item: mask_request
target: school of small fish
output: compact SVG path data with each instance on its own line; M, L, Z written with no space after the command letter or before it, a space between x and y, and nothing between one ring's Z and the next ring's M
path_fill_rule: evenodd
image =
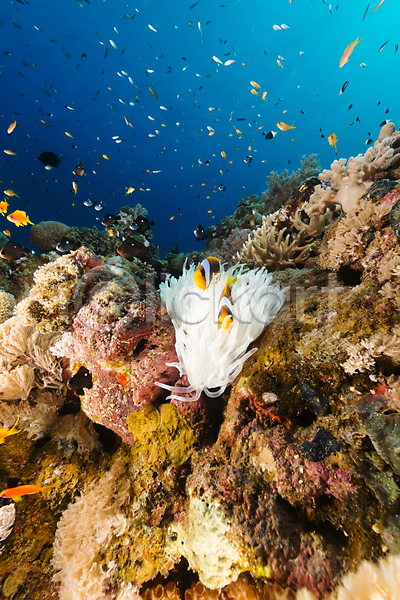
M233 7L248 17L243 0L215 6L213 16L205 19L203 1L199 0L174 16L177 24L172 25L155 10L149 11L140 3L128 13L119 8L113 9L115 21L95 30L96 46L82 41L83 48L78 54L67 38L47 40L49 58L57 56L61 73L72 67L82 85L96 71L95 86L85 100L95 116L87 128L79 97L61 82L56 86L49 70L44 69L42 81L37 66L39 58L34 45L35 36L48 35L35 22L24 46L33 52L30 60L25 52L21 67L14 67L13 85L21 97L27 96L25 88L17 84L34 74L37 90L31 91L37 110L34 121L29 121L22 102L4 104L0 116L3 120L3 199L0 203L0 216L17 228L33 225L29 215L41 211L44 219L56 214L58 219L78 205L95 209L87 215L99 213L108 204L123 206L125 195L144 202L163 205L162 194L166 189L188 195L188 208L198 210L195 238L203 242L207 235L200 222L207 214L212 219L225 193L253 193L251 180L234 191L230 179L244 162L248 167L271 161L273 165L279 147L289 142L298 144L303 136L325 139L338 155L336 132L328 134L323 124L306 120L307 107L300 104L312 94L318 104L318 86L301 96L304 83L298 73L304 62L312 72L314 56L297 46L300 34L312 37L312 31L301 31L295 0L291 0L281 8L282 16L273 20L267 15L262 25L268 31L263 48L252 45L252 36L258 25L256 17L250 27L248 46L240 44L234 31L225 27L225 20ZM346 40L334 38L325 49L315 46L315 54L326 53L331 80L332 100L342 102L337 96L356 94L355 67L367 77L380 61L388 60L387 45L393 49L390 58L397 57L398 44L393 41L396 31L378 27L366 34L366 26L390 11L390 4L380 0L372 9L369 4L351 23L352 35ZM315 8L328 19L341 17L342 3L329 4L327 0L315 0ZM38 195L27 190L24 171L28 156L31 185L41 185ZM170 206L169 221L189 213L183 203L182 207ZM27 0L8 0L22 15ZM106 189L110 199L91 192L91 185ZM235 99L235 86L246 92L246 103ZM109 116L108 121L97 120L99 102ZM90 10L89 0L76 0L77 10ZM11 49L3 48L3 61L17 59ZM291 85L293 97L279 97L284 85ZM136 40L147 47L143 57L137 55ZM333 125L344 145L343 123ZM189 142L190 152L179 152L182 140ZM16 36L27 27L13 21ZM347 126L362 122L357 115ZM337 81L337 69L347 77ZM192 169L191 183L187 183L188 169ZM162 47L166 36L172 47ZM365 144L373 143L369 131ZM356 107L357 95L350 98ZM329 29L329 21L320 25ZM173 183L170 174L175 171Z

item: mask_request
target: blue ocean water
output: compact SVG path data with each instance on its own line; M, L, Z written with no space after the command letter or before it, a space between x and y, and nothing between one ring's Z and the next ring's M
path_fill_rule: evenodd
M196 242L193 231L200 223L206 228L233 213L241 196L263 193L270 170L298 169L302 154L318 153L322 167L327 169L336 157L327 136L336 133L338 156L348 158L366 150L366 139L376 139L383 119L396 121L398 108L398 74L400 53L396 53L399 0L386 0L372 13L379 0L370 3L366 18L367 0L340 1L330 5L328 0L189 0L134 0L3 0L0 12L1 52L1 116L2 148L17 155L1 154L0 184L20 196L9 198L9 211L24 209L34 223L43 220L59 220L69 225L101 226L101 214L118 213L121 205L141 203L155 222L153 241L164 255L175 243L185 252L205 245ZM10 230L12 241L28 243L29 227L17 227L0 215L0 230ZM36 158L44 151L51 151L62 157L59 167L48 172ZM343 68L338 65L347 44L362 38ZM88 197L106 204L102 213L82 205ZM87 175L78 181L72 172L81 160ZM280 132L276 124L282 121L296 128ZM277 135L267 142L263 134L276 130ZM15 119L18 125L9 136L6 130ZM250 166L243 161L248 154L254 157ZM72 190L72 181L77 181L77 195ZM135 187L133 194L125 195L128 187ZM338 95L347 80L347 90Z

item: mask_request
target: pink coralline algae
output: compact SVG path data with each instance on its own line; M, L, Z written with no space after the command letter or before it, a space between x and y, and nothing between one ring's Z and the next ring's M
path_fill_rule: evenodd
M82 400L82 408L92 420L109 428L118 434L128 443L133 444L125 419L130 413L160 398L165 393L153 384L155 380L173 384L176 377L176 369L166 366L165 362L176 361L174 346L174 330L168 316L162 307L153 283L154 276L148 276L146 283L138 284L133 276L121 268L104 264L89 271L82 280L77 300L81 305L73 324L73 340L70 348L71 360L71 374L76 372L82 364L89 370L93 379L93 387L85 390Z

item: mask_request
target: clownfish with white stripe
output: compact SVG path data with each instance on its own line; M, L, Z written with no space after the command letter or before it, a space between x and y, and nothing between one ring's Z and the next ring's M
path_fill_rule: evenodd
M233 305L231 297L231 292L232 288L229 279L226 283L223 291L220 298L218 308L218 327L221 328L221 326L224 330L228 330L233 321Z
M197 286L203 290L208 288L212 280L213 275L220 272L221 268L221 261L214 257L210 256L203 260L199 267L195 270L194 275L194 281Z

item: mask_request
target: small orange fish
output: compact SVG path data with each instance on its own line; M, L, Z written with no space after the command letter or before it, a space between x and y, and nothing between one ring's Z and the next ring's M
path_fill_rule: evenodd
M355 47L363 38L359 39L358 40L358 36L357 39L349 44L346 48L342 56L339 64L339 68L343 67L348 61L350 56L352 53Z
M11 134L14 130L17 124L17 122L15 121L8 127L7 132L7 134Z
M128 383L128 378L126 374L124 373L118 373L117 375L117 379L121 386L126 387L127 387Z
M7 220L8 220L13 223L18 227L27 225L28 223L34 225L24 211L18 210L17 210L12 213L11 213L7 216Z
M19 198L20 196L13 191L14 190L9 189L8 190L4 190L4 194L10 197L11 197L15 196Z
M111 159L106 155L104 154L102 155L104 159L109 160Z
M281 131L287 131L294 128L294 122L293 125L289 125L283 122L279 122L278 121L277 126Z
M251 91L252 94L255 95L259 95L259 93L256 89L252 88Z
M13 501L18 502L22 500L22 496L32 494L39 492L44 491L50 488L51 486L42 487L35 485L25 485L17 487L6 489L0 492L0 497L15 500Z
M4 150L4 152L8 155L12 155L16 156L16 153L10 150Z
M279 67L283 69L284 68L279 59L277 59L277 63Z
M3 234L4 234L9 237L10 235L11 237L11 234L9 230L3 230Z
M10 428L1 428L0 431L0 444L4 443L6 437L10 436L11 435L19 433L21 431L16 429L19 419L19 415L18 415L16 420L12 427Z
M226 155L225 151L221 151L221 156L226 159Z
M259 83L258 85L258 83L254 81L250 81L250 84L255 88L259 89L261 87Z
M75 137L74 136L68 132L65 132L65 136L66 135L71 138Z
M75 195L77 194L78 188L77 183L74 181L72 184L72 185Z
M262 95L262 100L265 100L267 96L267 91L264 91Z
M330 145L335 147L335 152L337 156L337 149L336 144L338 140L336 134L334 133L328 136L328 140Z
M109 237L113 237L114 235L114 231L111 229L109 229L108 232Z
M0 201L0 213L4 216L6 215L7 211L9 205L6 200L2 200L4 201Z
M131 187L130 186L127 190L125 195L127 195L133 193L134 190L135 192L135 188Z

